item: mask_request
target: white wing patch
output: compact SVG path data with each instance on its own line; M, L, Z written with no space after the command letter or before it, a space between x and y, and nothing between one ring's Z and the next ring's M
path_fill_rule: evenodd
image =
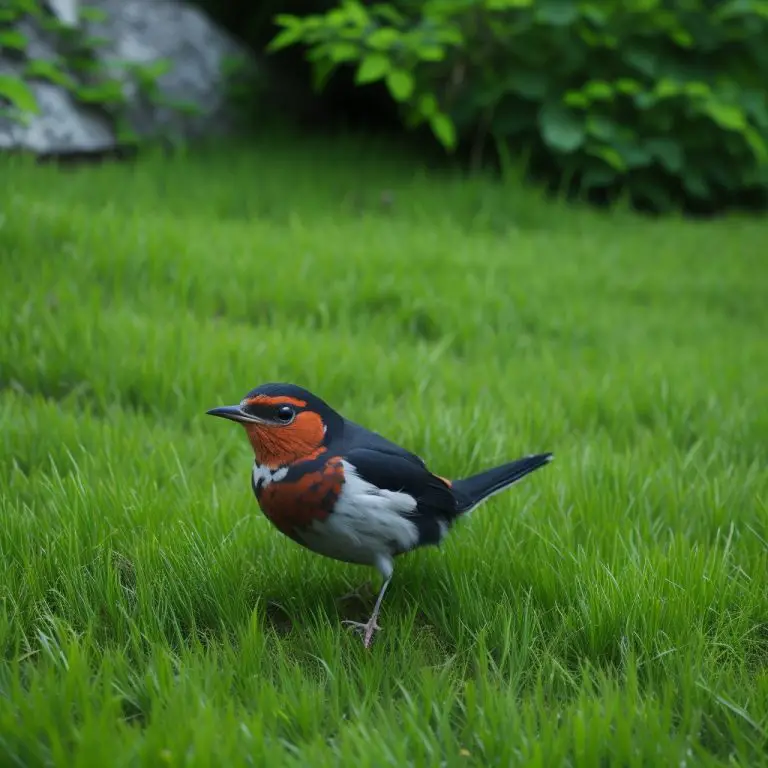
M407 517L416 510L417 501L407 493L381 489L361 478L352 464L343 461L345 480L342 491L333 511L326 520L313 522L309 528L298 533L306 546L321 554L348 562L374 565L382 571L395 554L411 550L419 541L418 527Z

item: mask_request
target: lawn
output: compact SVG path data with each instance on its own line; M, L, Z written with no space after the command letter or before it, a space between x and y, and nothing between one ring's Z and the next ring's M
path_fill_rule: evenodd
M523 185L429 169L373 140L287 139L170 157L149 156L134 163L66 171L7 158L0 162L0 495L0 764L73 766L186 765L363 766L758 765L768 745L768 316L767 219L651 220L620 210L602 213L548 200ZM382 610L382 631L369 651L339 622L367 618L375 592L341 599L376 573L310 554L272 529L250 491L251 450L240 428L204 415L207 408L236 401L252 386L275 379L306 385L350 417L417 451L442 475L458 477L529 452L554 451L556 460L463 521L443 546L402 557Z

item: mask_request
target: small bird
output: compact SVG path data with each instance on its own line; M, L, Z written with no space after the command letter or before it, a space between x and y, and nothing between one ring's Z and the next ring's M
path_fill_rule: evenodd
M278 530L306 548L336 560L375 567L384 579L368 623L344 622L360 632L367 649L379 627L377 621L384 595L393 577L395 557L425 545L439 545L456 520L463 517L484 501L552 460L552 453L531 455L463 479L453 481L432 473L421 458L378 434L344 418L320 398L302 387L286 383L268 383L251 390L237 405L212 408L207 414L242 423L255 454L251 478L253 490L263 513Z

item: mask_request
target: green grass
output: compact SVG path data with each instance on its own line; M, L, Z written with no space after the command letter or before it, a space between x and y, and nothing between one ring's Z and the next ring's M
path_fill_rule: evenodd
M71 172L5 159L0 166L0 466L0 763L5 766L254 765L634 766L758 765L768 745L768 406L767 220L661 221L569 208L519 186L418 170L370 142L273 142L257 146ZM241 430L203 413L270 379L306 384L354 419L418 451L442 475L460 476L528 452L554 450L557 460L456 527L447 544L399 558L374 647L367 652L339 620L365 618L374 600L338 599L374 574L305 552L271 528L250 494L250 449Z

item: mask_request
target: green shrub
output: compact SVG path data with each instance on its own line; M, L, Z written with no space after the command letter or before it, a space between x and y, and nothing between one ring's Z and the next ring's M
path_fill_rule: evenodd
M322 12L332 9L335 4L334 0L261 0L257 2L250 0L189 0L192 4L198 6L211 18L255 50L262 50L276 32L274 20L276 14L285 13L300 15Z
M359 85L383 80L410 128L426 122L447 150L464 141L481 145L492 139L502 156L522 150L546 161L585 192L625 189L636 199L664 211L684 200L719 206L752 194L765 204L768 194L768 0L445 0L425 0L366 6L356 0L343 0L340 6L326 13L307 16L283 15L275 18L281 29L270 45L271 51L301 43L313 66L315 85L321 89L339 66L355 66Z

